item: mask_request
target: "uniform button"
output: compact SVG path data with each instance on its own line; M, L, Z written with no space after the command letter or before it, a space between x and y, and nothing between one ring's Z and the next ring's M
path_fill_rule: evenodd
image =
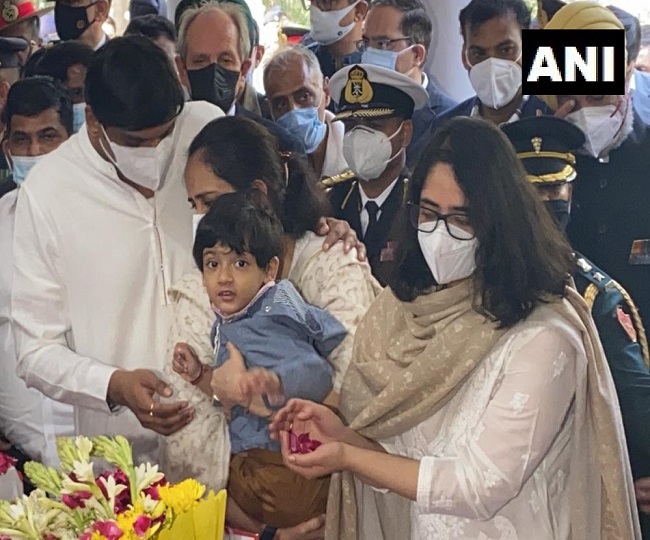
M599 183L601 189L604 189L608 184L608 182L606 178L600 178Z
M270 306L266 306L265 311L266 313L267 311L267 313L271 311L271 307Z
M608 230L608 226L605 224L600 224L599 228L598 229L599 234L603 235L606 234Z

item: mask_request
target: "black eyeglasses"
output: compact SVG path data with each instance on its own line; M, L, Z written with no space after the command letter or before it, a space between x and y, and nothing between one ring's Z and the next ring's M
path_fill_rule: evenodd
M452 238L465 241L471 240L476 237L472 228L467 214L442 214L429 208L411 202L407 203L409 210L409 214L411 223L418 231L426 233L432 233L437 227L440 222L444 222L447 231Z
M413 37L403 37L391 39L370 39L366 37L362 39L355 42L356 46L359 51L364 51L371 46L374 48L382 50L389 50L392 45L401 41L405 41L409 42L409 45L413 43Z

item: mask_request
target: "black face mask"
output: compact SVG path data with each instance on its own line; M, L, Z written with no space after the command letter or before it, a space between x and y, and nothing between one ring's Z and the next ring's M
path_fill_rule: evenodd
M559 200L551 200L545 201L546 207L560 227L565 232L570 219L570 211L571 203L568 201L557 199Z
M215 63L200 69L187 71L191 90L191 96L193 101L207 101L217 106L227 113L235 100L235 89L240 75L240 71L235 71L227 70Z
M78 39L92 23L88 18L88 10L94 3L87 6L76 7L64 4L60 2L56 2L55 9L55 24L58 36L61 40L65 41Z

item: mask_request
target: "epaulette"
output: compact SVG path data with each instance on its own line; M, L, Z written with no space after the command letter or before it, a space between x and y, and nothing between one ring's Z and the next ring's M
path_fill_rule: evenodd
M631 315L632 321L646 366L650 367L650 351L644 326L635 303L629 294L620 284L582 257L578 257L576 262L580 275L584 277L590 283L584 292L583 296L590 310L591 310L599 293L604 292L618 291L623 298Z
M590 282L588 289L593 287L596 293L601 292L607 292L615 288L615 283L612 278L593 265L583 257L578 257L576 262L580 275Z
M356 175L349 169L339 174L324 178L320 180L321 185L326 188L330 188L336 185L353 179Z

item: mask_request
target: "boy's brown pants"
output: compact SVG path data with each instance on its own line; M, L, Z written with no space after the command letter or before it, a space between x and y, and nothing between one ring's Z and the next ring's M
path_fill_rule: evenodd
M279 528L294 526L325 513L327 502L330 477L308 480L287 468L283 463L281 453L262 449L251 449L251 450L231 456L229 479L227 488L228 494L248 515L266 525Z

